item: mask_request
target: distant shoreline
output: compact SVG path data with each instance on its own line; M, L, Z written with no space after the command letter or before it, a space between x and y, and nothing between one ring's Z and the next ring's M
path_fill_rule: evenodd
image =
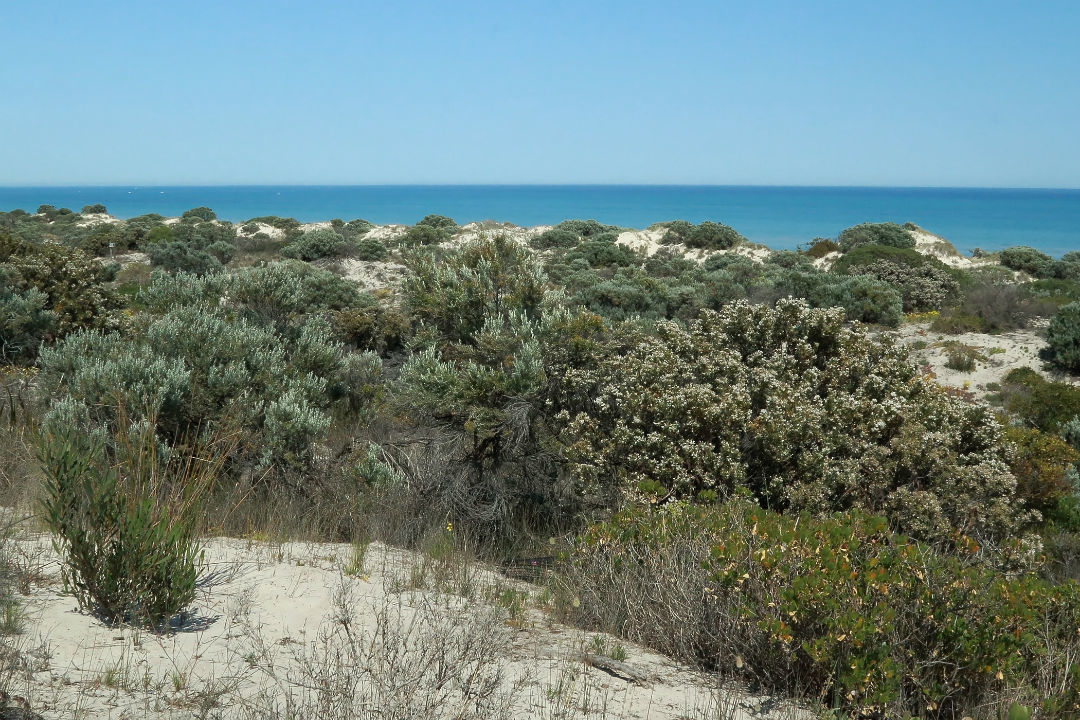
M246 186L136 186L0 187L0 210L19 208L32 213L42 203L77 210L88 204L103 203L112 215L125 219L151 212L173 217L192 207L210 206L221 219L237 222L268 215L297 218L300 222L363 218L377 224L412 224L431 212L452 217L460 224L492 218L524 227L554 224L567 219L590 219L627 228L644 229L655 223L679 219L697 222L712 220L732 226L752 241L777 249L792 249L819 237L834 237L842 228L863 222L913 222L949 240L966 255L976 248L988 251L1027 244L1055 256L1080 247L1080 190L1062 189L730 186L676 185L464 185Z

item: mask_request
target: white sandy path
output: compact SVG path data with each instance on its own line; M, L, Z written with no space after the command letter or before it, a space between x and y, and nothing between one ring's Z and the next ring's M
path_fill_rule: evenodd
M78 611L72 598L60 593L57 561L45 538L29 536L18 542L23 555L37 558L43 579L28 596L20 598L27 615L27 627L20 641L28 657L39 657L32 672L16 680L11 688L45 718L194 718L200 702L220 691L213 717L238 717L244 704L256 704L262 693L280 693L281 689L264 669L271 667L278 677L297 670L296 656L310 651L335 612L335 596L344 590L356 597L354 621L358 629L373 624L374 608L389 608L405 623L423 608L436 608L454 623L468 622L465 613L491 612L493 607L434 592L402 589L422 561L418 556L373 542L363 564L368 576L352 577L343 574L353 548L347 545L292 543L277 545L218 538L207 542L207 560L214 575L201 587L186 628L165 636L128 628L111 628ZM565 717L600 717L605 706L608 718L681 718L705 709L716 697L711 678L639 647L628 646L628 663L651 679L647 686L630 683L580 663L580 652L593 636L551 622L541 610L528 609L524 627L512 631L506 627L505 683L524 682L514 702L516 717L529 717L548 704L558 682L573 678L578 711ZM479 569L473 578L480 597L492 595L482 588L515 588L537 598L540 589ZM747 719L749 708L760 709L769 700L728 691L744 709L733 717Z

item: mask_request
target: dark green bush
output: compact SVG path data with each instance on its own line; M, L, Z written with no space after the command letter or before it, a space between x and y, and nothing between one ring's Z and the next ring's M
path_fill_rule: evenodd
M1005 408L1015 415L1027 425L1048 432L1058 432L1069 422L1080 415L1080 388L1067 383L1049 381L1030 368L1018 368L1006 374L1001 388L1002 400Z
M1060 501L1072 494L1074 489L1070 480L1070 473L1080 456L1067 442L1057 435L1036 429L1012 426L1005 429L1005 438L1012 446L1009 461L1010 468L1017 480L1017 494L1027 506L1040 512L1045 516L1054 512Z
M667 224L667 231L660 241L665 244L676 244L681 243L691 248L715 250L729 249L747 240L733 228L723 224L707 221L694 225L684 221L674 221Z
M448 237L458 232L459 228L454 220L445 216L433 214L426 216L415 224L418 226L435 228Z
M36 357L38 348L55 331L57 319L55 314L47 309L49 297L35 287L21 292L11 286L0 266L0 362L7 363L32 361Z
M106 205L100 204L90 204L82 207L81 214L102 214L107 213Z
M318 228L304 233L284 246L281 250L282 256L308 261L334 256L341 252L345 244L345 239L332 229L324 228Z
M947 269L942 262L922 254L912 248L901 248L885 245L871 244L857 246L845 252L843 256L837 259L831 268L832 272L846 274L856 274L860 268L867 267L881 261L916 267L929 263L940 269Z
M217 217L215 212L211 209L204 206L200 206L183 212L180 218L186 220L195 219L205 221L215 220Z
M381 355L400 348L410 329L410 321L408 315L398 308L381 304L372 294L363 294L354 306L339 310L332 315L332 322L340 337L359 350L371 350Z
M1080 302L1073 302L1060 308L1056 315L1052 318L1046 334L1049 358L1054 364L1071 373L1080 373Z
M231 261L236 251L235 246L231 243L223 241L218 241L211 244L206 247L206 252L217 259L223 265Z
M561 222L554 226L553 230L566 231L572 233L580 237L588 238L613 233L617 235L620 229L619 227L611 225L605 225L591 219L589 220L566 220Z
M531 246L537 249L543 250L550 249L567 249L575 246L580 242L581 237L578 233L564 229L552 228L542 233L534 238L530 241Z
M911 234L903 227L891 222L884 223L864 223L842 230L837 237L837 242L844 253L859 246L872 244L889 246L899 248L915 248L915 241Z
M614 242L602 239L587 239L566 253L563 262L572 263L576 259L583 259L590 267L601 268L612 266L627 267L641 264L641 258L634 250Z
M201 275L218 272L222 270L222 264L219 259L205 250L197 249L184 242L166 240L149 246L146 251L153 266L169 272L176 272L181 271Z
M805 252L810 258L819 259L824 257L830 253L840 251L840 246L829 238L815 238Z
M451 237L438 228L428 225L420 225L418 224L408 229L401 237L399 241L403 246L408 247L435 245L439 244L447 240Z
M1080 586L1073 582L1052 585L1033 574L1005 574L978 562L978 544L958 536L956 554L943 554L890 531L888 521L856 511L820 519L806 514L789 518L738 499L705 509L678 504L666 508L622 511L607 523L590 528L574 544L555 592L561 606L579 624L613 633L683 659L773 688L797 687L849 717L995 717L1017 700L1052 717L1072 717L1080 708L1080 672L1059 659L1080 652Z
M364 235L374 228L374 224L362 219L354 219L344 224L341 233L348 239L352 239L360 237Z
M1049 278L1054 276L1054 262L1051 257L1033 248L1024 246L1016 246L1000 251L1000 261L1002 265L1011 269L1024 272L1036 278Z
M276 216L261 216L250 219L248 223L264 223L281 230L287 232L299 229L301 225L299 221L293 218L284 218Z
M375 238L364 238L356 242L355 249L353 254L357 259L369 261L378 261L386 259L389 253L387 246L382 242Z
M104 444L74 430L65 435L43 437L39 451L46 478L42 514L64 563L62 568L65 587L72 593L83 610L97 615L107 623L134 622L156 625L169 619L193 600L202 557L197 536L201 505L221 465L221 457L159 458L155 439L146 425L142 431L124 432L115 445L117 456L110 458Z

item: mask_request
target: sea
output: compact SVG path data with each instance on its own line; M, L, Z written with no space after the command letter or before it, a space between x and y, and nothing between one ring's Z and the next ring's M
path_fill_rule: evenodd
M172 217L198 205L212 208L221 219L239 222L258 216L275 215L310 222L340 218L346 220L361 218L377 224L412 224L428 214L447 215L462 224L472 221L495 220L523 226L554 224L566 219L591 219L621 227L641 229L658 222L679 219L696 223L707 220L730 225L749 239L776 249L794 249L819 237L835 237L841 229L862 222L912 222L952 242L961 252L990 251L1025 244L1057 257L1066 252L1080 249L1080 189L1033 189L627 185L415 185L305 186L214 186L0 187L0 211L20 208L33 213L42 203L77 210L88 204L104 203L110 213L122 219L153 212Z

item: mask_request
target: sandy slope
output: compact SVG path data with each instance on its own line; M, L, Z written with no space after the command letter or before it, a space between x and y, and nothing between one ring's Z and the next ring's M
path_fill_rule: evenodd
M61 593L57 560L45 537L29 535L17 542L23 561L41 577L22 601L28 618L19 642L27 665L10 688L45 718L101 718L274 717L288 697L300 704L319 695L310 688L334 686L364 677L347 650L383 637L392 639L367 659L379 665L386 687L406 681L424 685L417 671L432 653L454 654L463 640L475 640L471 651L482 659L468 666L475 675L498 677L492 697L513 717L714 718L718 701L740 709L732 717L769 717L749 712L776 703L730 690L718 694L713 679L639 647L628 646L626 663L644 679L634 683L582 663L582 651L592 648L594 636L553 623L541 609L545 603L540 589L482 569L433 561L376 543L368 546L360 575L346 574L354 550L348 545L289 543L276 545L232 539L212 539L206 544L209 573L188 616L174 623L173 631L160 635L132 628L111 628L78 611L72 598ZM509 612L506 597L528 597L523 610ZM366 687L362 682L337 700L361 697ZM402 702L421 702L412 689ZM344 642L349 634L362 640L354 646ZM403 661L397 672L392 668L394 655ZM618 644L614 638L604 637L607 649ZM379 702L388 702L384 686Z
M910 347L913 362L929 369L940 384L969 390L977 399L988 395L987 384L1000 382L1012 370L1021 367L1030 367L1049 380L1080 384L1080 378L1053 372L1046 368L1038 355L1047 345L1044 337L1047 320L1034 322L1030 328L993 335L976 333L944 334L931 330L929 322L904 324L894 333L898 339ZM970 372L959 371L947 367L949 343L957 343L975 348L981 357L976 360L975 370Z

